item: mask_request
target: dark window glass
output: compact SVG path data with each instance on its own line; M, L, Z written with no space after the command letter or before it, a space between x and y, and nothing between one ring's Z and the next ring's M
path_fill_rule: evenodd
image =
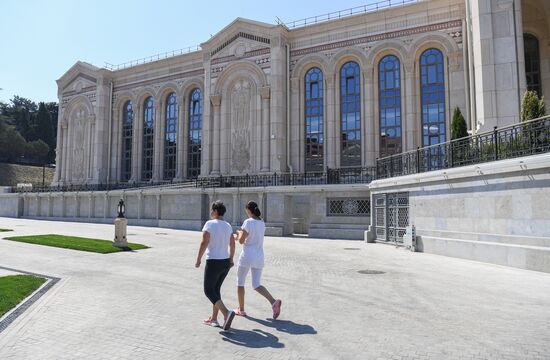
M132 152L133 130L133 124L134 116L133 109L131 101L127 101L123 107L122 142L122 158L121 181L129 181L131 177L132 171Z
M379 62L379 110L380 132L380 156L383 157L402 152L401 121L401 100L400 77L400 61L395 55L387 55Z
M524 45L525 65L526 81L528 90L536 91L539 96L542 96L541 84L540 61L539 44L538 39L534 36L530 34L524 34Z
M323 73L319 68L315 67L308 70L305 76L305 154L305 165L306 171L322 171L324 165L323 161L324 157L324 122L323 118L324 114L323 103Z
M142 165L142 180L147 181L152 179L153 168L154 148L154 101L152 97L148 97L144 103L144 112L143 135L143 142Z
M200 175L201 157L201 141L202 119L202 97L200 89L196 88L192 92L190 96L189 117L189 129L188 136L189 140L188 149L188 161L187 178L196 178Z
M445 92L443 62L443 54L437 49L432 48L425 51L420 58L420 85L422 116L422 134L423 138L422 145L427 146L447 141L446 140L445 105Z
M177 98L176 94L173 92L168 95L166 105L165 132L164 157L164 180L170 180L174 178L176 173L177 132L178 110Z
M360 87L360 66L355 62L347 62L342 67L340 71L340 79L341 133L341 166L361 166L361 136Z

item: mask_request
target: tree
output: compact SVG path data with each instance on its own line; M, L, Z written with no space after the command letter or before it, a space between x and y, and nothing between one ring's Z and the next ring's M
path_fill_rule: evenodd
M526 91L522 100L521 119L522 122L542 117L546 115L546 111L545 106L544 97L539 98L539 97L536 91L530 91Z
M27 143L25 154L27 155L27 157L40 162L44 162L49 152L49 146L42 140L41 139Z
M54 130L51 122L51 118L50 113L47 109L45 103L41 102L36 116L36 137L42 139L50 148L54 147Z
M0 159L4 159L10 161L15 161L19 158L25 154L26 146L27 145L25 139L21 135L14 127L10 126L5 126L4 131L0 132Z
M462 138L468 136L467 127L466 122L459 108L457 107L456 107L453 113L452 121L451 126L451 138L452 140Z

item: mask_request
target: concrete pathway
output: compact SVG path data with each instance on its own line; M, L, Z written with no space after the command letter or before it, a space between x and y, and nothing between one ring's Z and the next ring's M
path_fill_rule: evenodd
M200 233L157 228L129 227L129 240L153 247L144 251L103 255L0 240L0 267L12 268L62 278L58 283L0 334L0 359L263 359L550 359L550 274L533 272L420 253L411 253L391 246L353 241L294 238L266 238L266 266L263 283L274 295L283 299L281 320L271 321L269 304L247 287L247 308L250 318L236 318L233 330L227 333L202 325L201 321L209 314L210 306L202 291L203 268L195 269L194 264ZM69 223L0 218L0 227L16 230L1 236L54 233L108 239L113 237L113 225ZM235 270L232 270L223 287L223 295L228 305L236 306Z

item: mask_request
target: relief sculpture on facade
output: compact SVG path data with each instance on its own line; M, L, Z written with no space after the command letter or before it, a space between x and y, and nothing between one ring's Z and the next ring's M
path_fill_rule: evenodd
M73 122L74 126L73 131L73 136L74 142L72 160L72 170L73 168L72 176L74 181L79 182L83 181L85 178L84 173L85 149L86 137L85 139L86 132L85 128L86 122L85 112L82 108L76 112L76 116Z
M232 132L231 138L232 160L231 164L233 170L242 173L250 169L250 112L251 92L250 85L246 80L241 80L234 86L231 96L231 110Z

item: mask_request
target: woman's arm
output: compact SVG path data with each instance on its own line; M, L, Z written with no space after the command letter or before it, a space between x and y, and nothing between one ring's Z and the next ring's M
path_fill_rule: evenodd
M209 232L205 231L203 231L202 237L202 241L201 241L199 250L195 266L196 268L200 268L201 260L208 246L209 242L210 236Z
M235 252L235 240L233 236L233 234L231 234L230 239L230 263L232 267L234 264L234 260L233 260Z
M245 241L248 235L248 233L243 229L242 229L238 231L237 239L241 245L244 244Z

